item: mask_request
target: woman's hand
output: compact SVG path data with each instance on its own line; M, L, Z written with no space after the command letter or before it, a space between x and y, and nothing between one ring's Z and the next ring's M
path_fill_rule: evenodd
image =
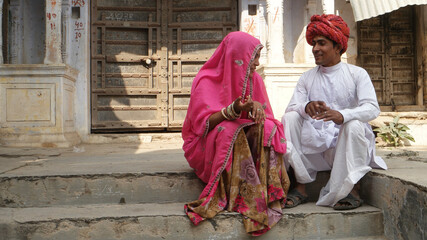
M240 95L233 103L233 107L236 113L239 114L243 111L248 112L252 109L253 104L251 100L251 102L248 102L246 99L243 103L242 101L242 97Z
M247 96L244 102L238 101L242 104L240 106L242 110L248 112L249 117L253 119L257 123L262 123L265 119L265 112L263 107L261 103L252 100L251 96ZM241 99L241 97L237 98L240 99Z
M246 97L245 101L241 102L242 98L240 95L233 103L234 110L235 110L238 115L242 112L240 111L244 111L248 112L249 117L253 119L257 123L262 123L265 119L266 118L264 109L261 103L252 100L251 96Z
M265 112L263 107L260 102L254 101L252 112L253 119L254 119L256 123L263 123L266 117Z

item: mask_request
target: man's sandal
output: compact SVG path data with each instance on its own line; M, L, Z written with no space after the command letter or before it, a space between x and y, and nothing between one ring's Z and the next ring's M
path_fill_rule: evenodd
M344 198L340 200L334 205L333 209L336 210L349 210L354 209L359 207L363 204L363 200L359 198L357 198L350 193Z
M308 199L308 196L303 196L298 190L294 188L289 192L287 196L287 200L285 204L285 208L292 208L297 206L303 203L306 203ZM292 201L292 204L289 204L289 200Z

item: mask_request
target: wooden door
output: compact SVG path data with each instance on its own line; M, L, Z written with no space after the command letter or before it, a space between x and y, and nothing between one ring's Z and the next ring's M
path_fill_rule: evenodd
M179 130L182 126L189 100L192 81L199 69L210 56L227 33L237 29L237 1L229 0L224 1L192 0L96 0L91 2L92 26L91 35L91 85L92 131L141 131L164 130Z
M390 106L394 109L397 106L401 106L416 105L416 89L417 83L415 71L416 71L415 41L414 10L412 6L409 6L390 13L359 22L358 47L358 58L359 64L367 70L373 82L377 95L380 106Z
M169 35L168 55L169 75L169 128L178 128L182 127L189 101L191 87L192 81L203 64L207 61L221 41L228 33L237 29L237 1L231 0L214 1L210 0L185 0L181 1L169 1L168 9L170 10L168 27Z

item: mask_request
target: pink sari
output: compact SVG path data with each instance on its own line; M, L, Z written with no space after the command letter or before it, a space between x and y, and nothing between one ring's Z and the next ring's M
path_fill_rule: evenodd
M219 112L222 108L227 106L241 95L243 99L250 95L254 101L260 102L265 109L266 119L263 126L262 146L272 148L276 154L284 154L286 150L286 144L282 124L274 118L263 81L259 74L254 73L252 79L249 78L250 66L253 61L258 50L262 47L259 40L246 33L240 32L232 32L225 37L210 59L203 66L193 81L190 101L182 132L184 142L183 149L188 162L199 178L207 184L199 198L201 206L206 206L210 204L217 189L224 170L231 171L234 145L237 138L242 129L255 124L253 120L248 118L247 113L244 112L240 118L232 121L225 120L208 132L209 124L208 119L214 113ZM196 225L202 220L213 216L201 216L193 211L194 205L191 206L187 204L185 208L187 214ZM215 203L220 210L224 210L227 206L227 199L223 199L219 203ZM268 226L262 229L269 230Z

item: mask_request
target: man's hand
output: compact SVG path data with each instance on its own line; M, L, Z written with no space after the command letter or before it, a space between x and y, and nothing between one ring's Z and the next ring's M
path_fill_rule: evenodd
M314 117L314 119L319 120L328 121L332 121L336 124L339 125L343 123L344 119L341 113L335 110L332 110L330 109L328 110L318 114Z
M322 101L311 101L306 105L305 110L308 115L313 118L315 118L315 116L325 111L329 110L329 107L327 107L326 103Z
M339 125L343 123L344 119L341 113L335 110L330 109L323 101L312 101L306 105L306 113L311 117L314 119L318 120L329 121L333 121L334 123Z

